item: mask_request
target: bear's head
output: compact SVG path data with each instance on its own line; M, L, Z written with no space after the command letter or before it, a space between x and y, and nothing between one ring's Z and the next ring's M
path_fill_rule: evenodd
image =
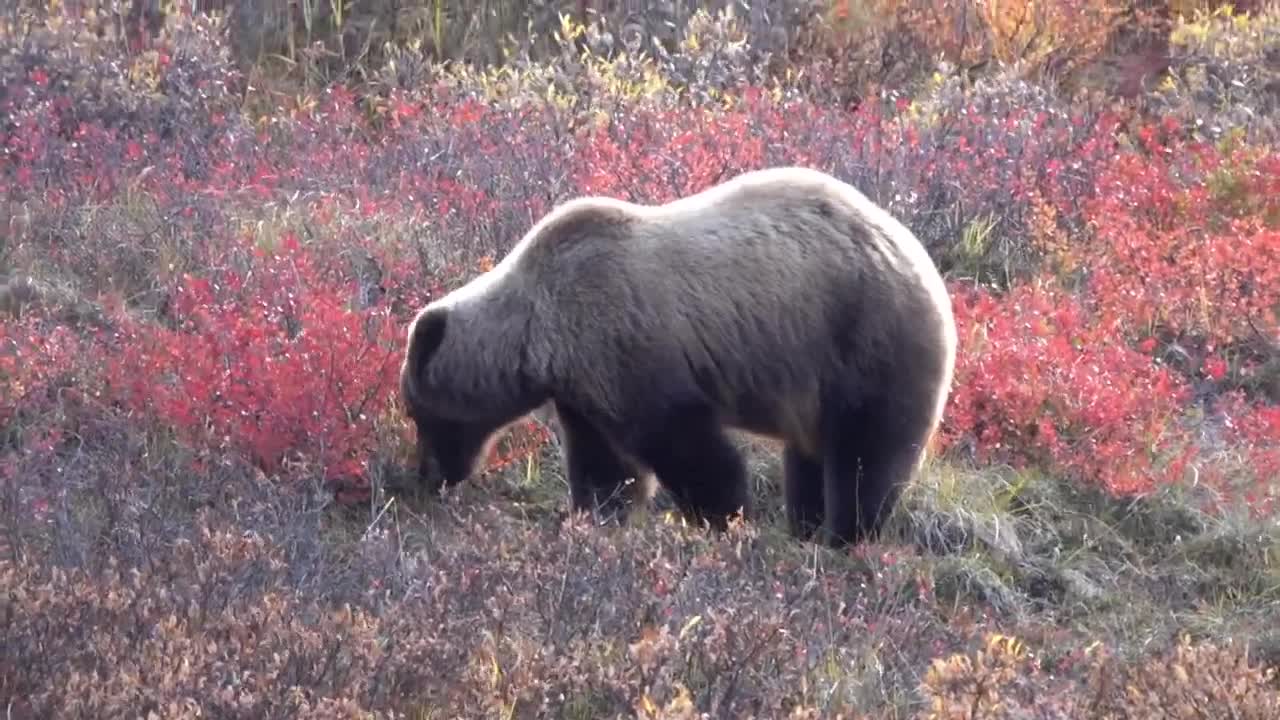
M401 373L401 393L407 414L416 425L419 481L433 492L463 481L475 473L489 449L491 439L502 422L469 411L456 396L460 380L449 373L456 364L444 357L446 330L449 325L449 310L444 307L430 307L418 315L410 329L406 354Z

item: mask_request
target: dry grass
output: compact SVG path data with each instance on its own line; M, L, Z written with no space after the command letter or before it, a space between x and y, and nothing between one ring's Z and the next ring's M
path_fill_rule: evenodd
M896 517L885 543L843 555L791 542L777 520L764 519L719 536L673 523L659 509L623 529L563 517L563 490L553 455L543 458L545 473L506 472L473 482L439 502L403 497L373 499L367 507L338 511L310 487L282 488L248 468L225 464L201 469L189 452L151 432L106 418L81 424L83 449L22 468L30 487L59 490L46 510L33 516L17 496L4 498L1 695L11 699L11 717L79 717L156 712L166 716L376 717L699 717L698 713L779 717L1076 717L1088 706L1101 717L1189 717L1196 707L1232 708L1240 717L1269 717L1280 697L1273 673L1277 640L1266 619L1280 610L1280 534L1261 523L1216 524L1169 497L1125 506L1104 497L1072 493L1049 478L932 466ZM766 468L776 460L760 449L755 461Z

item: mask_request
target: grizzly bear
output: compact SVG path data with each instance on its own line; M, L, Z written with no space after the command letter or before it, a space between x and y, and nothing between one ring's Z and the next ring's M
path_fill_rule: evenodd
M783 446L784 501L790 533L837 547L873 536L921 463L926 445L939 423L951 386L957 341L950 301L942 279L925 249L908 229L848 184L814 169L782 167L750 172L688 197L652 207L597 196L567 200L538 221L494 268L421 309L409 329L400 385L404 404L417 429L420 479L434 491L472 476L499 431L549 402L558 417L572 509L619 518L662 485L689 520L723 529L732 515L750 513L748 474L728 429L779 440Z

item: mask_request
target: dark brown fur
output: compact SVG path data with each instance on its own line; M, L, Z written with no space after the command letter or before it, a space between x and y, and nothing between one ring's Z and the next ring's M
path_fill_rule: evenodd
M434 486L459 482L474 471L483 449L498 430L550 400L560 420L574 509L614 512L651 496L655 474L691 518L723 528L727 516L749 507L746 467L723 431L732 427L785 442L786 498L791 530L803 538L824 527L827 543L857 541L876 531L915 470L938 423L951 382L956 340L950 303L932 262L910 232L848 185L819 172L795 167L746 174L701 194L652 208L598 197L569 201L540 221L496 268L422 310L409 332L401 391L418 426L421 475Z

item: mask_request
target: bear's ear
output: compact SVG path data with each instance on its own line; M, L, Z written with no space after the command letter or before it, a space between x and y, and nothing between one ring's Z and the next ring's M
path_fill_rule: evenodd
M436 308L423 313L416 319L409 339L408 356L408 364L416 376L421 374L423 367L440 346L443 340L446 327L446 319L447 313L444 308Z

